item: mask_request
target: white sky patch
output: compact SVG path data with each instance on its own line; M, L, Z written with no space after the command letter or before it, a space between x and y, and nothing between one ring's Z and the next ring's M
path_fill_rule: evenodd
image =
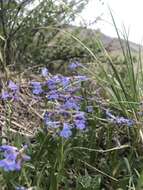
M89 0L89 3L80 15L85 21L87 24L91 23L97 19L99 21L89 26L94 29L100 28L102 32L108 35L115 37L117 36L112 21L111 17L109 13L108 6L109 5L112 10L112 12L116 21L117 27L118 25L119 30L123 31L123 26L124 24L128 33L129 30L129 40L130 40L137 43L141 43L143 38L143 25L142 21L143 17L143 0L93 0ZM77 17L75 24L81 23L80 22L84 24L81 18ZM101 20L98 18L101 17Z

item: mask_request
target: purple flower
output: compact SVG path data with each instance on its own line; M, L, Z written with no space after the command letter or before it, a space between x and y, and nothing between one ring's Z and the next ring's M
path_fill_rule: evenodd
M133 120L122 117L116 117L115 123L121 125L133 126L135 123Z
M54 90L50 91L50 92L48 96L48 99L51 100L57 100L59 97L58 91Z
M78 104L77 101L73 98L69 98L71 99L66 100L64 104L62 106L63 109L72 109L79 110L80 108L79 102Z
M85 76L75 76L75 79L79 81L79 82L83 81L87 81L89 79Z
M31 82L32 88L32 92L33 94L38 95L42 93L43 91L42 87L40 82Z
M26 161L30 160L30 157L25 154L24 155L24 151L27 147L28 146L24 146L21 150L18 150L16 147L7 145L3 145L1 146L0 147L0 151L5 152L3 153L4 159L2 160L0 160L0 167L4 169L4 171L19 171L21 168L24 161Z
M93 111L93 106L87 106L87 111L88 113L92 113Z
M48 87L51 91L52 90L56 89L56 83L53 79L49 79L47 82Z
M48 75L48 69L46 68L42 68L41 73L43 77L47 77Z
M1 146L0 147L0 151L17 151L18 149L16 147L7 145L3 145Z
M18 186L20 187L16 187L15 190L26 190L28 189L22 186Z
M70 124L66 123L65 122L63 128L60 132L60 136L67 139L68 138L72 135L71 126Z
M51 113L46 111L44 114L43 119L46 126L47 124L47 123L51 121L50 118L50 116L53 114Z
M53 76L52 78L55 82L57 84L61 82L62 76L58 75Z
M84 120L77 119L74 121L75 123L76 128L82 130L86 128L86 125Z
M59 114L63 116L65 118L66 118L70 117L70 113L67 111L63 109L59 108Z
M69 85L70 79L71 78L67 77L57 75L55 76L51 77L53 78L48 79L47 84L49 89L52 90L56 89L57 87L58 84L59 86L62 85L63 87L67 87L65 86Z
M85 113L81 111L80 111L76 113L74 117L77 119L79 119L86 120L85 115Z
M42 93L44 91L40 88L42 87L38 87L36 88L35 88L32 90L33 94L38 95Z
M6 91L3 91L1 95L1 99L6 100L9 98L10 98L10 94Z
M73 87L69 88L65 91L68 92L72 94L78 92L80 89L80 87Z
M69 94L64 94L60 93L59 96L59 100L65 101L72 96Z
M60 126L60 122L58 121L50 121L46 122L47 129L48 128L59 128Z
M129 126L129 127L134 125L135 123L135 121L133 120L122 117L112 115L109 111L110 110L106 110L106 115L108 120L113 123L120 125L125 125Z
M14 82L10 80L8 85L8 89L9 88L13 91L18 91L19 90L19 86L14 83Z
M64 87L68 86L70 83L70 78L68 77L62 77L61 80L61 82L63 86Z
M82 66L82 64L81 64L77 61L73 62L67 67L71 70L75 70L77 68Z
M86 120L84 112L80 112L76 114L75 117L74 121L76 128L82 130L86 128Z
M19 100L19 93L18 95L19 91L19 86L14 83L15 82L10 81L8 87L14 92L11 92L11 98L14 100Z
M45 112L44 116L43 120L44 118L44 122L47 128L58 128L60 126L60 122L58 121L53 121L51 118L53 114L54 113L46 112Z

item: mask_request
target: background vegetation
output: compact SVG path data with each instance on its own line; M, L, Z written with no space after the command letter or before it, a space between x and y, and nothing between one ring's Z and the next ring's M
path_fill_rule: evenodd
M1 88L0 103L1 146L0 147L1 154L0 169L0 188L3 190L24 189L48 190L60 190L64 189L73 190L139 190L143 189L143 173L142 166L143 162L142 145L143 141L142 122L142 92L143 80L141 47L128 41L128 37L125 32L122 40L114 20L112 13L110 12L118 37L118 44L120 48L120 55L112 57L110 53L111 47L105 45L100 39L100 32L96 32L96 37L90 38L83 34L83 27L78 28L68 25L84 7L88 1L82 0L64 0L60 1L52 0L45 0L41 1L27 0L20 1L0 0L0 55L1 69L0 84Z

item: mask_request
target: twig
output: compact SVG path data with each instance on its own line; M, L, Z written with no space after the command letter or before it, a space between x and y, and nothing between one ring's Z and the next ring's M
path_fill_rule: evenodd
M79 161L83 163L90 168L96 171L109 178L117 182L119 181L119 180L107 174L93 166L84 161L80 160Z
M84 147L73 147L70 149L74 149L87 150L93 152L105 153L117 150L124 149L124 148L128 148L131 146L127 144L125 145L123 145L109 149L105 150L92 149Z

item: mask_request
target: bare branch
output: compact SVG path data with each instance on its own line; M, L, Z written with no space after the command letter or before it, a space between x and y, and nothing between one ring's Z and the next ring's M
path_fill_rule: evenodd
M10 30L9 34L11 37L11 34L15 26L17 19L17 17L23 6L26 5L26 4L31 2L33 0L25 0L21 2L17 7L17 11L12 21L13 23ZM10 22L10 24L11 24L11 23Z

